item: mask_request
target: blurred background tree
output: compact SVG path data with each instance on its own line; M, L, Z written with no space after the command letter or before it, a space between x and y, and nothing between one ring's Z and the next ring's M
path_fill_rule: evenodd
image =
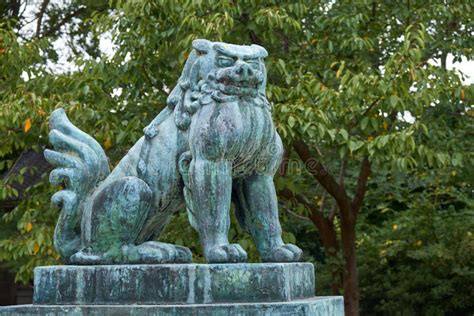
M471 60L474 34L470 1L333 1L181 1L33 1L9 0L0 3L0 173L0 199L9 199L19 194L14 186L35 169L26 167L16 174L7 173L21 154L29 150L41 151L47 145L48 115L56 107L64 107L72 121L103 144L113 166L142 134L142 129L164 106L167 95L176 82L194 39L199 38L243 44L257 43L267 48L268 96L273 105L274 120L286 146L286 158L276 179L286 240L294 241L305 249L306 259L317 262L318 293L344 294L347 315L387 313L428 314L434 313L467 314L473 311L473 232L473 85L463 84L463 75L448 68L449 61ZM33 266L57 263L59 258L52 247L52 234L58 211L47 202L55 189L43 180L27 190L17 207L3 216L0 259L17 272L18 281L30 282ZM196 255L195 261L203 262L197 237L182 212L176 215L162 239L190 247ZM248 235L233 222L230 237L249 251L252 262L259 260Z

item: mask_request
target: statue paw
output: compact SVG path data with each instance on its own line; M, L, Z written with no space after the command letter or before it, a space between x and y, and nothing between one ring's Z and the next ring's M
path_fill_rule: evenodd
M188 248L181 246L170 244L154 241L148 241L136 246L134 245L127 245L123 246L122 251L127 263L137 263L139 264L144 263L149 264L172 263L190 263L192 260L192 253Z
M262 258L264 262L295 262L300 261L303 253L300 248L292 244L284 244L280 246L271 250L264 256Z
M89 251L83 249L74 254L69 258L69 262L72 264L83 265L91 265L110 264L111 262L110 258L109 258L95 254L89 253Z
M226 245L213 247L206 251L205 256L209 263L230 263L245 262L247 259L247 254L239 244L228 244Z
M183 246L173 245L175 248L175 253L176 251L175 258L175 263L188 263L192 262L192 254L189 248Z
M149 241L138 245L124 245L117 250L111 250L104 253L94 253L89 249L84 249L71 256L69 260L71 264L86 265L115 264L119 263L124 264L152 264L175 263L188 263L192 262L192 253L188 248L181 246L153 241Z

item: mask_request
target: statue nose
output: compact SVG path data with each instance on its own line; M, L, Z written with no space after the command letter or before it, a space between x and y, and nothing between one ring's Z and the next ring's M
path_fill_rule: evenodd
M250 79L253 75L254 77L254 72L250 65L244 62L242 62L237 65L235 69L235 73L245 80L246 79Z

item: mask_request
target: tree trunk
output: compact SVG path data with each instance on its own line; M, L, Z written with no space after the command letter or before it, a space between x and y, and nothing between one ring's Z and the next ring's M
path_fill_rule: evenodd
M447 53L443 52L441 55L440 59L441 61L441 67L446 70L447 68Z
M345 315L349 316L359 315L359 300L360 296L358 280L358 275L356 261L356 251L355 242L356 238L355 225L355 218L346 218L346 216L342 216L341 221L341 228L342 248L345 265L343 275L344 302L345 306Z
M327 257L336 257L337 253L338 253L339 247L336 235L333 224L326 220L326 225L319 225L315 223L319 231L320 238L326 253ZM332 274L331 291L332 295L340 295L341 289L342 287L340 282L342 278L339 272L335 271L331 271L331 276Z
M310 164L314 168L306 168L321 185L335 200L339 208L341 221L341 231L342 249L345 265L343 273L343 283L345 311L345 315L359 315L359 291L356 261L356 249L355 245L356 237L356 220L357 214L362 206L367 188L367 182L370 171L370 162L367 156L362 160L356 191L352 202L347 194L344 184L343 177L344 173L341 171L341 178L338 183L330 173L326 167L312 156L309 146L303 140L298 140L293 143L293 147L306 166L308 167L307 162L311 160L317 164ZM316 215L314 222L321 222ZM344 171L344 167L340 170Z

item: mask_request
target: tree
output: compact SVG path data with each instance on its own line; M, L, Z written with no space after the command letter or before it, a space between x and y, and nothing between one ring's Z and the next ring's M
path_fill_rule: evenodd
M470 55L468 33L461 31L470 24L465 13L471 10L466 3L455 6L445 6L441 3L424 4L413 2L384 5L374 2L360 1L347 5L339 1L320 11L313 20L305 19L313 37L309 39L308 46L313 41L313 49L308 51L307 59L318 62L318 56L322 56L316 68L305 67L307 80L296 79L281 105L275 107L283 113L279 121L287 120L287 130L290 135L294 152L303 160L308 171L324 191L316 201L305 198L286 189L281 192L284 196L295 199L310 210L310 217L321 233L321 238L328 255L335 255L340 249L343 255L342 287L348 314L357 314L359 309L359 295L356 261L356 230L357 218L362 207L371 171L383 169L387 166L400 170L415 168L425 162L430 165L454 165L466 158L462 149L451 152L443 148L423 146L423 138L437 132L429 129L431 108L444 101L465 115L469 107L463 100L463 88L458 77L453 73L429 63L430 59L439 57L443 60L449 51L457 57L462 54ZM326 212L324 202L329 194L334 200L330 210ZM445 13L435 21L429 13L433 11ZM406 121L408 113L414 122ZM337 235L340 231L340 246ZM331 173L335 169L340 169L337 173Z
M54 42L60 38L69 43L69 47L74 50L79 50L88 56L96 57L98 53L98 43L90 39L90 16L107 9L107 2L97 2L93 5L86 6L76 3L63 3L44 1L29 5L28 1L11 0L0 3L0 101L2 109L0 113L0 173L0 200L19 196L14 183L22 183L25 175L35 170L35 166L22 169L20 173L4 178L2 173L11 168L16 159L22 152L32 150L41 151L47 142L47 124L48 114L60 103L79 99L77 94L68 94L69 85L74 79L65 75L56 75L47 64L58 62L58 53L54 47ZM55 189L44 181L29 189L26 198L15 210L4 215L4 221L1 226L3 231L14 231L0 241L0 261L5 261L17 271L17 280L28 282L31 278L32 270L35 266L57 263L59 258L52 246L52 235L58 212L47 203ZM80 19L85 23L77 23Z
M369 188L367 198L367 207L358 225L358 229L361 233L357 241L359 256L358 264L361 274L362 311L366 314L385 314L395 310L403 314L438 314L461 315L469 314L474 308L470 295L473 291L473 257L474 237L471 232L474 228L473 213L474 201L472 193L473 165L473 152L469 145L473 126L472 111L463 116L465 109L443 101L430 110L425 117L430 123L430 137L422 139L422 144L432 148L444 148L453 153L464 152L463 160L459 154L454 154L453 166L440 168L436 167L421 166L408 172L379 171ZM471 105L473 86L466 87L465 102Z
M379 170L405 171L427 165L434 168L465 163L471 157L459 147L441 148L425 142L434 134L443 134L443 126L432 124L438 120L430 114L442 104L455 108L457 115L466 116L473 104L466 101L467 87L463 87L459 75L445 68L448 53L456 58L472 58L472 9L468 0L447 4L442 1L383 2L362 0L347 2L306 1L282 2L231 1L223 3L212 1L189 1L178 4L164 1L115 1L100 11L88 3L79 5L89 31L82 42L70 41L81 48L91 38L99 39L102 34L110 34L116 49L113 56L99 55L97 39L89 50L76 48L73 61L82 71L57 75L44 67L43 47L51 47L53 35L26 38L26 42L19 41L11 25L2 29L6 54L0 55L5 72L16 71L15 80L8 80L9 88L1 101L7 110L0 115L1 129L8 137L0 146L0 157L11 162L12 147L19 151L34 144L46 145L47 115L54 107L64 106L75 123L100 141L114 164L141 135L141 128L156 115L164 105L170 87L174 86L193 39L202 38L245 44L256 43L268 48L268 96L273 105L277 127L286 145L288 161L277 181L280 197L285 199L316 226L329 261L334 261L332 292L344 294L347 315L357 315L359 311L359 291L357 271L356 240L357 219L366 208L364 203L369 186ZM53 189L44 183L33 196L6 217L18 225L18 234L0 243L0 258L10 260L13 253L29 262L22 265L22 279L27 280L32 265L43 263L39 257L51 258L51 228L57 214L43 203ZM30 69L32 79L26 82L19 76L24 69ZM32 125L25 137L26 123L29 118ZM441 65L432 64L432 59L439 59ZM45 237L38 242L40 229ZM40 30L56 29L47 25ZM179 239L171 234L168 238Z
M472 188L463 174L464 168L448 168L440 170L419 168L416 172L380 174L377 192L385 192L385 195L372 196L370 189L367 199L374 206L363 214L358 226L360 233L358 240L359 267L361 276L361 292L362 300L361 309L364 314L390 314L393 310L403 314L432 315L437 314L466 315L473 311L474 305L470 297L473 290L473 241L472 230L474 230Z

